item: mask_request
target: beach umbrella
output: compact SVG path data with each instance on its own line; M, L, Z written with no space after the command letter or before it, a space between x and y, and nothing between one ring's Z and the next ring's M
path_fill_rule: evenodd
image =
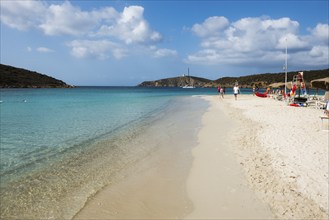
M274 88L280 88L284 87L284 83L282 82L278 82L280 83L273 83L269 85L269 87Z
M329 91L329 77L325 77L327 78L323 78L314 80L311 81L311 86L315 88L323 89L324 90Z
M284 82L280 82L278 83L273 83L269 85L269 87L274 88L284 88L285 87L285 83ZM287 89L291 89L292 87L292 83L291 82L287 82L286 87Z

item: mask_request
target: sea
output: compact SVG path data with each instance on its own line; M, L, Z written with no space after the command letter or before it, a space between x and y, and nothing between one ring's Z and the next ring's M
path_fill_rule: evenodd
M78 87L69 89L1 89L0 106L0 133L1 137L0 160L1 189L0 218L35 219L72 218L76 212L82 208L87 199L114 180L120 171L140 160L155 149L158 144L144 144L142 136L145 131L159 122L174 120L173 115L195 109L196 115L201 115L206 108L206 103L196 96L201 95L217 94L217 89L198 88L194 89L170 88L117 87ZM157 143L158 139L156 134L143 139L154 138L153 142Z
M161 146L161 142L178 137L172 134L177 134L189 141L186 145L190 145L198 140L192 140L201 125L201 116L206 111L208 103L198 96L203 95L217 95L217 88L197 88L193 89L173 88L116 87L78 87L69 89L0 89L0 96L0 218L31 219L71 219L86 204L87 200L103 188L119 179L121 171L134 165ZM241 94L252 94L251 89L242 89ZM227 89L227 96L233 93ZM181 126L174 126L179 122Z

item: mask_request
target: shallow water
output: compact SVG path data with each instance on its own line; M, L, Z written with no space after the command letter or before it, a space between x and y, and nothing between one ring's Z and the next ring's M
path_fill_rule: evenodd
M48 89L31 89L1 90L1 163L1 218L70 218L83 207L87 199L105 186L111 184L122 171L135 164L160 146L160 141L168 138L166 129L170 129L170 126L158 127L159 122L165 122L168 115L179 115L189 105L190 110L195 106L203 105L193 105L185 98L195 94L211 94L214 90L205 90L183 91L179 89L111 88ZM149 128L160 129L150 137L142 136ZM178 116L171 123L184 118Z
M181 219L194 208L188 197L186 190L186 180L189 174L193 161L192 150L197 144L197 134L201 127L201 120L202 116L207 109L208 103L198 97L179 98L178 105L173 105L163 113L163 117L151 124L139 135L133 141L134 147L146 149L144 156L137 160L130 166L128 166L112 179L112 182L103 189L87 202L86 206L75 216L75 219Z

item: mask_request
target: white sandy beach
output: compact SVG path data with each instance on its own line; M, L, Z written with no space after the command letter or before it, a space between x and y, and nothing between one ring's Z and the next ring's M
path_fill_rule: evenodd
M321 129L321 121L319 116L323 114L323 110L308 108L298 108L287 106L284 102L276 101L270 98L260 98L249 95L239 96L238 102L231 97L221 101L233 119L240 121L240 126L235 129L236 141L238 141L238 147L237 151L239 162L243 165L247 178L255 192L270 206L273 213L280 219L328 219L328 193L329 189L328 178L328 165L329 131Z
M122 182L109 187L97 194L75 218L79 219L98 218L108 219L122 217L120 218L204 219L328 219L328 144L329 131L322 130L319 116L323 114L322 110L290 107L281 102L268 98L263 99L249 95L239 95L238 100L234 100L233 95L226 95L224 100L216 96L207 96L201 97L210 103L206 113L202 117L202 125L197 135L198 143L192 150L192 163L184 162L187 172L186 177L175 180L183 172L173 172L175 168L170 167L171 163L177 165L182 157L170 157L175 151L171 150L155 153L156 157L151 157L133 173ZM117 199L121 205L113 205ZM183 153L190 157L189 153L184 151ZM156 161L167 161L160 164ZM178 203L181 206L176 209Z
M235 134L241 124L238 120L231 118L228 114L230 110L215 96L211 96L203 98L208 100L211 104L208 110L203 116L203 126L198 134L198 145L193 151L194 161L187 182L187 188L188 194L194 206L194 210L190 214L186 216L186 219L271 219L275 218L268 205L261 201L250 187L241 166L238 162L236 152L239 147Z

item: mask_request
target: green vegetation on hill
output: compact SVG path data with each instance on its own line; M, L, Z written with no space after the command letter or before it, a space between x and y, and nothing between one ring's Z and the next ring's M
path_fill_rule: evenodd
M180 87L190 83L197 87L217 87L219 83L223 87L232 87L237 80L239 85L244 88L250 88L256 85L261 88L267 87L269 85L273 83L284 82L285 78L285 73L265 73L263 74L259 74L237 77L223 77L216 80L211 80L192 76L188 77L184 76L157 80L153 81L145 81L137 86L152 87ZM310 81L316 79L328 77L329 73L329 69L325 69L323 70L319 70L303 71L304 80L308 86ZM298 75L298 71L294 71L287 74L287 81L292 81L294 75Z
M0 64L0 88L69 88L73 86L68 85L64 82L51 77L46 75L31 71L6 65Z
M255 85L259 87L266 87L271 84L273 83L284 82L285 80L285 73L283 72L281 73L268 73L251 75L238 77L226 77L220 78L213 81L217 84L220 84L224 86L232 86L236 80L237 82L238 80L240 86L245 87L251 87ZM323 70L317 70L303 71L303 77L306 83L309 84L311 80L327 77L328 77L329 73L329 69L325 69ZM294 71L292 72L288 72L287 75L287 82L292 81L293 77L293 76L298 74L298 71Z
M145 87L182 87L186 85L193 85L197 87L204 87L209 84L210 85L212 85L212 81L208 79L198 77L190 76L191 77L184 76L180 76L182 77L177 77L162 79L154 81L145 81L138 85L138 86Z

